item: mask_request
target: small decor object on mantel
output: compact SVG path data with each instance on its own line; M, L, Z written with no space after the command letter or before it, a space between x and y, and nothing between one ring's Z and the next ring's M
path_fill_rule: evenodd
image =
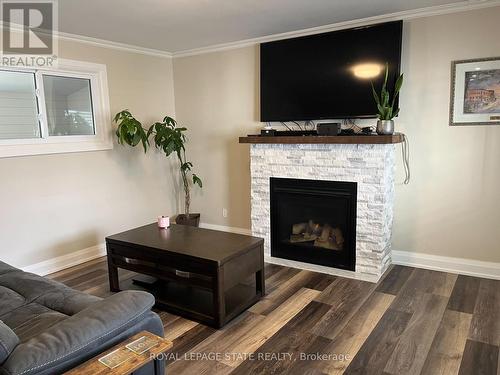
M452 61L451 72L450 126L468 125L500 125L500 57L492 58Z
M392 101L390 98L390 93L387 87L387 83L389 71L388 63L386 63L384 83L383 84L379 95L376 91L372 83L372 90L373 96L377 105L378 115L377 127L376 130L378 135L392 135L394 132L394 123L393 118L399 114L400 108L396 104L396 99L398 96L403 83L403 74L400 75L396 81L393 93Z
M191 174L193 185L197 185L202 189L202 180L195 174L191 172L193 165L186 157L185 146L187 139L185 134L186 128L177 126L176 120L169 116L165 116L162 122L156 122L147 129L143 128L142 124L136 119L132 115L128 110L123 110L115 115L114 121L119 125L116 131L119 144L127 144L134 147L141 143L146 153L149 146L149 139L152 137L156 148L162 151L168 158L173 152L177 156L185 197L185 213L177 216L176 223L197 226L199 225L200 214L190 214L190 191L191 187L188 175Z

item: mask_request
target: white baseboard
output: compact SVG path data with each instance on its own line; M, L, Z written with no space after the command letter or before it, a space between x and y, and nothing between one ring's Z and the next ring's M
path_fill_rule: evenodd
M500 263L480 261L476 260L461 258L438 256L429 254L392 250L392 263L394 264L426 269L500 280ZM44 276L106 255L106 251L105 244L103 243L58 257L27 266L21 268L25 271ZM252 234L250 229L218 225L205 223L201 223L199 227L209 229L229 232L248 235ZM307 269L308 265L297 262L290 262L266 256L266 262ZM352 277L356 277L343 271L347 273L337 276ZM331 273L324 270L319 270L315 268L317 272ZM375 281L366 279L366 281Z
M493 279L500 279L500 263L480 261L476 260L461 258L439 256L427 254L392 250L392 263L395 264L446 272Z
M252 235L252 231L249 229L234 227L205 223L200 223L200 227L202 228L215 230L228 232L247 235Z
M27 266L21 267L24 271L34 273L43 276L68 268L75 266L80 264L106 255L106 251L105 244L100 244L94 246L51 259Z

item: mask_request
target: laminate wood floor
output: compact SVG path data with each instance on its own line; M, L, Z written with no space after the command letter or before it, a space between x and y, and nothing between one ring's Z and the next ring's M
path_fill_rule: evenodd
M394 266L378 284L337 277L268 264L266 268L267 295L262 300L222 329L217 330L165 312L157 311L164 323L166 337L175 343L169 354L167 370L169 374L370 374L397 375L404 374L479 375L500 374L500 281L399 266ZM106 259L102 258L50 275L55 279L73 288L102 297L109 295ZM135 275L131 272L122 271L119 278L124 282Z

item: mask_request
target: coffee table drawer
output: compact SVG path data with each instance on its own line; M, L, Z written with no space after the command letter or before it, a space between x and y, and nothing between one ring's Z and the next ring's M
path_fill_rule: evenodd
M156 263L159 258L154 252L150 251L140 251L132 247L115 244L106 243L108 254L115 255L125 258L135 259L139 259L148 262Z
M213 267L210 267L211 263L203 260L198 261L198 260L191 258L187 259L175 254L173 255L167 254L163 251L154 250L154 249L146 251L135 248L107 242L107 247L108 255L117 260L121 259L125 264L134 265L139 265L161 269L159 268L163 266L181 271L196 273L204 275L211 276L216 272L217 265L213 263ZM206 272L212 268L214 272Z

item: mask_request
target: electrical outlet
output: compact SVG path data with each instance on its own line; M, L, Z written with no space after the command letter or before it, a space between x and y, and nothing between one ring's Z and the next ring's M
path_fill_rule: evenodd
M228 216L228 212L227 208L223 208L222 211L222 216L225 218L229 217Z

